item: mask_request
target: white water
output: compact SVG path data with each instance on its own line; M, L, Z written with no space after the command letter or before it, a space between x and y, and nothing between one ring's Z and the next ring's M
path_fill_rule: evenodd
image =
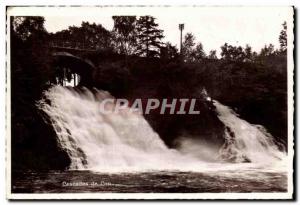
M129 109L125 109L120 113L103 114L99 108L100 102L108 98L113 98L108 92L96 90L92 92L87 89L76 91L74 89L56 86L45 92L45 99L41 100L38 105L51 119L58 138L59 143L64 150L66 150L71 159L70 169L86 169L104 172L140 171L159 170L188 170L193 171L241 169L247 169L252 168L260 164L268 165L269 168L281 160L284 154L278 150L272 140L272 136L258 128L237 117L238 116L227 107L217 102L215 104L220 119L235 135L234 139L230 138L228 131L226 131L225 135L228 141L234 142L225 144L217 155L219 161L206 162L202 157L193 153L198 149L204 150L198 153L216 153L208 147L204 147L200 142L191 142L185 139L181 139L184 150L177 150L168 148L160 138L153 130L141 114L129 112ZM229 163L225 161L233 156L237 156L235 162L240 162L243 157L249 159L253 163ZM105 109L113 109L115 105L110 103ZM192 147L185 146L193 143ZM50 106L47 100L51 101Z
M225 134L226 143L225 143L220 151L221 156L219 157L224 158L231 159L237 162L250 161L254 163L258 163L272 161L280 160L284 159L286 154L280 151L274 142L272 135L266 131L266 130L263 126L253 125L242 119L240 119L236 113L228 107L223 105L215 100L214 104L219 115L219 119L223 122L226 127Z

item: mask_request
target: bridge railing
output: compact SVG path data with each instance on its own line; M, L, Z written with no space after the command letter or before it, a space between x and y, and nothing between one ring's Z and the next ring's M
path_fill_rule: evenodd
M96 51L97 49L97 48L89 46L88 46L85 44L81 42L64 41L53 41L49 43L50 48L51 47L62 48L68 49L79 50Z

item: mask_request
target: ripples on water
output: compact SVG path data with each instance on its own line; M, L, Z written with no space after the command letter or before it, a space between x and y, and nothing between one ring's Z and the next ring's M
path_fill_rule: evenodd
M52 171L47 173L27 172L24 173L18 172L13 173L12 188L12 193L94 193L98 192L121 193L186 193L225 192L287 192L287 176L285 173L256 171L249 170L249 172L238 173L232 172L213 172L207 173L185 172L169 172L165 171L159 172L129 173L108 174L106 173L96 173L88 171L74 171L56 172Z

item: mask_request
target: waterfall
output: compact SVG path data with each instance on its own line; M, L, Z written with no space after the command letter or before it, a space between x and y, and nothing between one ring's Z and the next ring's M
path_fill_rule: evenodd
M81 90L57 86L44 93L46 98L39 102L39 106L51 119L60 144L67 152L71 159L70 169L93 169L108 170L147 169L166 166L172 166L175 160L180 158L179 153L175 150L168 149L157 133L155 133L141 114L129 112L129 109L125 109L118 113L110 113L108 114L102 113L99 107L100 102L108 98L113 98L108 92L95 90L93 94L90 90L84 88ZM106 109L113 109L113 107L106 107ZM47 103L47 98L51 103Z
M252 162L257 163L265 161L273 161L277 159L281 159L286 155L280 151L275 143L272 135L266 131L265 127L258 125L253 125L244 120L240 119L236 113L228 107L223 105L217 101L214 101L214 105L216 106L216 110L218 114L218 118L223 122L226 127L224 135L225 139L225 143L220 151L220 156L221 158L237 162Z
M95 89L91 91L85 88L70 88L58 86L54 86L44 93L44 98L38 102L38 107L48 115L56 133L59 144L68 154L71 160L70 169L85 169L110 172L115 171L124 171L133 170L137 171L154 170L187 170L202 171L209 168L215 169L216 166L221 168L226 166L218 166L204 161L191 154L167 147L156 132L155 132L141 114L137 112L132 112L128 107L117 113L103 113L99 107L100 102L106 99L115 99L108 92ZM253 163L263 160L279 160L282 154L276 147L272 140L272 136L261 128L252 125L241 119L231 110L227 107L215 101L215 105L220 119L227 128L225 134L226 142L220 151L219 163L224 163L235 156L235 162L241 162L247 159ZM115 105L111 103L104 108L108 109L113 109ZM194 147L192 150L196 150L197 143L192 143ZM205 147L199 144L199 149ZM234 137L229 133L234 132ZM182 138L183 144L186 144Z

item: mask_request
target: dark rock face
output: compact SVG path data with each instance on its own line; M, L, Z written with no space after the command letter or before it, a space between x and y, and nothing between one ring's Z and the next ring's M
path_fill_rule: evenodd
M12 132L12 170L23 170L21 169L30 170L39 170L43 171L52 169L62 170L67 168L70 163L70 159L68 155L58 144L56 134L49 120L45 114L40 112L37 110L32 113L32 118L24 122L25 126L20 126L19 127L20 123L14 123L14 118L12 118L12 123L13 127Z
M107 57L104 62L98 62L99 67L94 79L95 85L98 89L106 90L116 97L125 98L132 102L136 99L140 99L145 100L151 98L159 99L161 103L163 99L179 99L181 98L196 99L196 103L195 110L200 110L200 114L192 115L160 114L154 111L144 116L151 126L160 136L168 146L172 147L176 146L173 142L179 137L183 137L186 133L189 137L200 138L208 142L220 145L224 144L223 132L224 134L224 125L218 118L214 110L214 106L200 94L203 88L201 74L194 72L198 69L194 66L186 66L180 62L176 62L164 64L159 59L135 58L129 60L127 65L122 59L111 63Z
M201 114L193 115L165 115L153 114L145 115L145 118L156 132L157 132L169 147L176 147L176 144L174 144L177 138L184 137L189 137L202 140L208 143L211 143L220 146L224 143L223 132L224 134L224 125L219 121L213 107L212 107L203 101L198 103L197 110L199 110Z

